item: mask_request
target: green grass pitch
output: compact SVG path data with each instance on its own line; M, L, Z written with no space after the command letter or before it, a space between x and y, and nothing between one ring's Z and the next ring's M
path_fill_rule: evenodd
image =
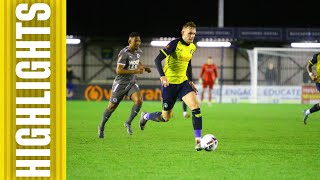
M304 125L302 119L302 110L311 107L311 105L289 104L276 105L266 104L214 104L210 107L206 104L201 105L203 120L203 135L209 133L214 134L219 142L218 148L211 152L201 151L197 153L194 149L194 138L191 118L185 120L182 116L182 102L177 102L174 108L174 118L166 123L148 122L144 131L140 130L138 125L140 114L133 120L133 135L128 135L123 125L129 114L133 103L129 101L123 101L106 124L105 138L100 140L97 136L97 127L103 112L108 102L67 101L67 179L100 179L153 179L182 179L306 179L320 179L320 113L312 114L309 118L308 125ZM161 109L161 102L144 102L140 112L145 111L153 112Z

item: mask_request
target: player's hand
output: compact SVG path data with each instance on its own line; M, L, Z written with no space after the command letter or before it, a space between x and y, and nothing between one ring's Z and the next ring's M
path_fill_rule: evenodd
M169 86L169 83L166 77L165 76L161 76L160 78L162 86L167 87Z
M149 73L151 73L151 69L147 67L143 69L145 70L145 71Z
M317 82L319 81L319 79L317 75L312 74L310 77L312 81Z
M217 78L216 77L215 84L218 84L219 83L219 79Z
M202 82L202 78L199 78L198 82L200 83L198 84L202 84L203 80Z
M193 90L197 95L198 91L196 87L192 81L189 81L189 83L191 86Z

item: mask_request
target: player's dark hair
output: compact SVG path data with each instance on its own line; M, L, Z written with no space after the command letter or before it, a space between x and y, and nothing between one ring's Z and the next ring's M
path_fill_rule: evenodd
M192 28L196 28L196 24L192 21L190 21L186 23L183 25L183 28L192 27Z
M129 34L129 38L134 37L140 36L138 32L132 32Z

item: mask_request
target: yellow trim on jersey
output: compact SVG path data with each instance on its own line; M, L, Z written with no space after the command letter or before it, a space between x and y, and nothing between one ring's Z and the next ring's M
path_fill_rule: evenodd
M164 72L170 84L180 84L187 80L188 80L188 78L186 74L189 62L191 60L194 53L196 49L196 46L192 43L188 45L185 44L180 41L177 44L175 51L166 57L166 62L164 68Z
M168 56L166 52L162 49L161 48L161 52L167 57Z
M314 65L311 60L309 60L309 64Z
M320 57L318 53L317 58L316 71L317 76L320 76Z

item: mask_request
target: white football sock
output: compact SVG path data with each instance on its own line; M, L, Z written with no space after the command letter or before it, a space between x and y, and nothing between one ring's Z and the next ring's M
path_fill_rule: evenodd
M185 110L183 113L183 116L186 116L187 114L187 112Z
M305 111L305 115L309 115L310 113L310 109L309 109Z

